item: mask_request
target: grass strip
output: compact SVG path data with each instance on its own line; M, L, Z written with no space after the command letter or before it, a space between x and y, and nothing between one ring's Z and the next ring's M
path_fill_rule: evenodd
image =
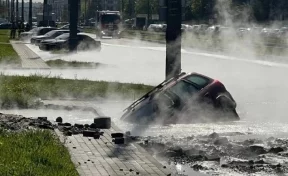
M96 68L100 66L101 65L100 63L86 62L71 61L71 62L59 59L55 60L50 60L46 62L50 67L59 68Z
M0 42L5 43L9 43L10 31L11 30L1 29L0 30Z
M0 63L2 65L11 65L9 64L20 66L21 62L21 61L18 55L13 48L11 44L6 44L11 42L9 42L9 30L0 30ZM1 44L2 41L3 44Z
M114 82L98 81L80 80L76 80L62 79L55 77L52 78L48 76L45 77L36 75L32 75L28 77L20 76L6 76L2 74L0 76L0 108L11 108L15 107L22 108L26 108L31 107L35 99L39 98L43 99L70 98L86 99L105 98L116 96L120 98L127 99L135 99L141 96L153 88L147 85L139 84L133 84Z
M0 175L27 176L37 175L38 176L78 176L78 174L67 150L59 140L55 134L50 131L43 130L29 131L25 131L18 133L5 131L0 129Z

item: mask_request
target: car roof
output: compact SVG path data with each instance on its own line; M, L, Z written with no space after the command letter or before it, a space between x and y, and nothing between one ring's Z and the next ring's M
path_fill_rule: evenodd
M62 32L62 31L65 32L70 30L66 30L62 29L64 30L60 29L58 30L52 30L55 31L59 32L57 31Z

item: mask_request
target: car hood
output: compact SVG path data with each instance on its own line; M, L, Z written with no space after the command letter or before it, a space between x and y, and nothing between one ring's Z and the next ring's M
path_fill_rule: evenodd
M33 33L31 32L23 32L20 34L24 36L29 35L33 35Z
M41 36L35 36L31 38L34 39L43 39L50 38L44 35L39 35Z

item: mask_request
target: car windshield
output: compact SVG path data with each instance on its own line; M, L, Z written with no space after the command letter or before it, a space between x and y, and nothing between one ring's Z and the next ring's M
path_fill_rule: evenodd
M52 30L54 31L51 31L45 34L44 36L49 37L51 37L59 31Z
M105 24L108 23L119 23L120 21L120 16L117 14L109 14L105 15L102 15L101 20L101 22Z
M33 28L33 29L28 32L34 33L36 33L41 29L39 28Z
M65 40L69 38L70 34L68 33L64 33L66 34L63 34L55 38L57 40Z
M65 25L60 28L62 29L69 29L69 25Z

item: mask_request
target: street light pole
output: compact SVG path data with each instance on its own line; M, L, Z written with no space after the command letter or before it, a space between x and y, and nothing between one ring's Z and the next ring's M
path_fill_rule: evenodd
M75 51L77 47L78 40L77 39L77 34L78 16L78 12L79 0L69 0L69 7L70 19L69 17L70 22L69 29L70 29L69 44L69 48L70 52Z
M84 22L86 26L87 23L87 0L85 0L84 5L85 5L84 8Z
M167 21L166 38L166 79L169 79L181 73L181 33L182 13L182 1L180 0L167 0L166 23Z
M15 19L15 10L14 12L15 8L14 10L14 4L15 0L12 0L11 5L11 21L12 23L16 21L14 21Z
M22 6L21 17L21 21L24 22L24 0L22 0L22 4L21 8Z
M32 27L32 0L29 0L29 9L28 22L31 29Z
M7 10L8 8L7 13L7 20L10 21L11 20L10 16L11 14L10 13L11 9L10 4L10 0L6 0L7 6Z
M16 20L17 24L19 20L19 2L20 1L16 0Z
M44 0L43 4L43 25L45 23L44 20L45 21L48 15L48 11L47 4L48 3L47 0Z
M147 7L148 5L147 10L147 21L146 30L148 28L150 21L150 0L147 0Z

